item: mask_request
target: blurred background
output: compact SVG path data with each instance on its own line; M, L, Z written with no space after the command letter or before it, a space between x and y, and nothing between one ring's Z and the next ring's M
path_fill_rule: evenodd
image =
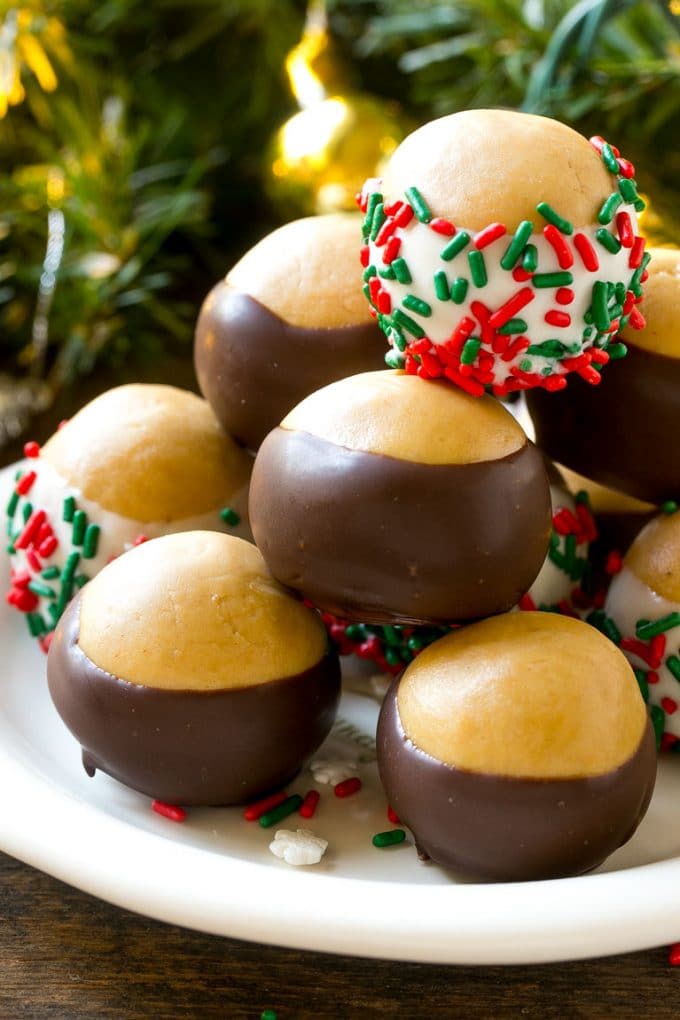
M680 0L469 0L441 3L413 0L173 0L33 0L17 4L0 0L0 452L7 461L28 435L40 440L76 407L106 387L134 378L194 386L191 359L193 328L202 298L245 250L276 225L302 215L353 207L355 193L410 130L429 119L467 107L504 106L555 116L588 135L602 134L636 164L639 185L651 204L643 226L653 243L680 243Z

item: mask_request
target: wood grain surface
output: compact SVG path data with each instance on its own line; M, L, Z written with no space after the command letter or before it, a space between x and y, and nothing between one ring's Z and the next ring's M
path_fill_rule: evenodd
M525 967L461 967L388 962L287 950L210 936L159 923L109 905L65 885L6 856L0 854L0 1020L183 1020L258 1020L265 1009L275 1010L278 1020L369 1020L401 1017L407 1020L485 1020L509 1018L615 1020L680 1017L680 969L669 966L667 948L585 962Z

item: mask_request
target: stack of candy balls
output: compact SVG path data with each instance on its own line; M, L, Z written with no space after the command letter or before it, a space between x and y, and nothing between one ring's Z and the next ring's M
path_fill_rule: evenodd
M656 777L657 751L680 748L680 459L671 439L680 416L680 256L671 250L648 253L637 223L642 208L632 164L600 136L588 140L556 120L508 111L476 110L443 117L412 132L392 154L381 180L368 180L358 198L359 213L297 220L264 237L210 292L197 319L195 362L203 399L170 387L132 386L111 390L83 409L41 448L28 443L6 509L12 584L7 597L48 655L48 685L57 710L80 744L87 773L99 770L165 805L281 804L280 789L308 764L332 728L340 695L340 655L387 679L377 730L378 771L389 803L411 833L420 856L462 875L504 881L556 878L591 871L631 837L647 810ZM598 486L610 489L611 501L642 500L644 528L628 549L608 546L593 510ZM317 861L326 848L323 838L278 832L272 851L296 864Z

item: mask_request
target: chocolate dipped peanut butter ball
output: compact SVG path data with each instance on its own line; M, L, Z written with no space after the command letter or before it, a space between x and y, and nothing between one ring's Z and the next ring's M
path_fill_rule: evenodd
M226 430L253 451L293 406L314 390L342 377L382 366L384 342L361 292L361 267L357 256L361 219L357 214L331 214L294 221L274 231L248 251L206 298L196 326L195 362L200 388Z
M595 868L632 835L644 815L652 795L656 772L654 737L633 671L620 651L594 628L574 619L543 613L507 614L462 628L425 649L391 686L380 713L377 740L379 773L391 806L413 833L420 853L439 864L476 878L503 881L550 879L579 874Z
M632 333L627 326L621 334L627 346L627 356L607 367L596 391L577 380L563 393L550 398L539 392L528 394L528 404L539 446L560 463L608 487L657 505L666 500L680 497L680 452L674 440L680 415L680 251L673 249L651 249L645 291L645 327Z
M643 528L626 553L621 571L613 577L605 604L605 612L615 625L614 634L619 636L620 646L634 667L644 697L648 704L659 743L663 749L680 747L680 515L677 511L656 517Z
M251 483L250 517L256 542L275 577L325 611L369 623L442 623L472 619L503 611L514 605L536 577L546 554L550 529L550 494L543 458L508 411L490 396L477 400L444 383L431 384L400 371L382 371L343 379L307 397L268 436L257 455Z
M281 786L295 774L324 740L333 722L339 696L339 665L318 615L293 598L272 578L255 546L243 540L213 532L190 532L161 538L138 547L111 563L74 599L59 624L48 654L48 686L57 711L82 747L84 769L92 776L97 768L141 793L168 803L186 805L222 805L239 803Z
M97 573L110 560L138 542L172 532L199 529L226 531L248 537L247 496L252 459L220 428L206 401L191 393L171 386L135 384L111 389L90 402L52 436L42 448L30 442L6 510L12 568L12 584L6 600L25 614L31 634L43 639L50 634L73 593Z

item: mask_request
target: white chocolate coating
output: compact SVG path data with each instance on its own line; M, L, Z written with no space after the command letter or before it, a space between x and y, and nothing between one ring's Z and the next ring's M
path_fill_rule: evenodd
M648 248L652 258L648 267L649 277L645 285L645 299L644 312L646 325L643 329L636 331L626 328L623 332L624 339L640 349L674 358L680 358L680 316L678 312L680 305L680 249Z

